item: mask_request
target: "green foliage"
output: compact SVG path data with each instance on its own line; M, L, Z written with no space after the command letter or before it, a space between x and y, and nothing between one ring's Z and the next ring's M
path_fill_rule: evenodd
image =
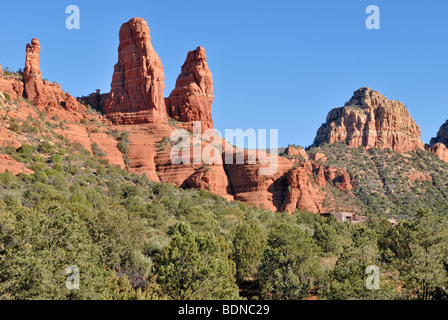
M236 264L236 270L237 278L240 282L246 279L253 279L255 276L261 263L261 259L266 245L266 239L265 230L253 221L245 221L235 230L235 234L233 240L233 259Z
M35 148L33 146L26 144L22 144L22 146L18 149L18 153L22 156L24 157L28 157L32 155L34 152Z
M310 236L303 231L300 227L285 223L281 223L273 228L268 237L268 247L264 253L263 260L258 276L263 285L262 295L267 299L278 299L293 300L305 298L314 284L314 280L318 275L320 270L319 261L319 249Z
M332 165L342 164L349 168L358 162L354 191L360 200L355 204L362 209L371 209L368 223L354 224L338 222L334 217L324 218L310 212L276 213L235 201L229 202L207 191L183 190L168 184L151 182L145 175L139 176L113 166L99 156L96 148L93 156L79 144L64 139L51 144L42 139L30 139L17 150L10 146L0 148L0 152L7 154L36 172L30 176L22 172L15 177L9 170L0 175L0 299L237 299L243 297L251 299L303 299L311 295L321 299L447 299L448 224L446 218L446 165L422 151L406 157L379 150L349 150L342 146L323 147L335 154L327 156ZM409 195L399 182L415 167L430 172L431 181L406 181ZM73 264L80 268L80 290L67 290L65 269ZM368 289L366 268L373 265L380 269L380 289ZM394 227L380 214L407 217ZM347 198L339 194L336 186L330 186L331 195L339 196L340 207ZM128 133L114 134L118 142L129 141ZM406 159L410 168L396 166ZM418 210L418 204L436 210ZM28 123L38 126L28 118Z
M94 142L91 146L92 152L94 156L102 157L106 156L106 153L100 148L96 142Z
M434 215L430 210L418 210L415 216L410 220L400 224L393 236L392 240L389 247L394 256L396 265L405 288L411 297L424 300L439 299L448 299L448 293L447 286L448 280L448 272L447 268L448 254L448 223L445 217Z
M175 229L169 245L165 251L163 256L156 265L155 269L159 276L157 280L163 291L169 298L177 300L228 299L238 299L238 287L232 282L228 265L225 261L218 241L211 234L196 234L190 229L188 225L180 224Z
M50 154L53 153L54 149L54 146L50 143L47 141L42 141L38 146L38 152L46 154Z

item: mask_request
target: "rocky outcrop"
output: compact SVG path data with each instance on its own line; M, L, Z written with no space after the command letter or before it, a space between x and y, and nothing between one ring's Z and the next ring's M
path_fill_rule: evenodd
M407 109L401 102L393 100L389 100L378 92L372 90L368 88L361 88L355 92L353 96L350 100L344 107L334 109L329 112L326 122L318 130L314 143L315 146L325 143L345 142L349 146L354 148L358 147L388 149L399 152L407 152L416 149L424 149L424 144L421 140L419 127L411 117Z
M437 156L443 161L448 163L448 149L445 144L441 143L437 143L433 145L429 148L429 150L430 152Z
M310 211L316 213L324 213L324 201L327 196L326 187L328 182L336 187L340 190L346 192L350 192L352 188L350 175L345 171L332 167L326 167L309 161L305 161L299 166L294 168L287 172L285 176L287 181L287 188L283 205L280 211L285 211L291 213L297 209Z
M181 72L177 79L175 88L166 100L167 108L172 118L182 122L201 121L202 125L202 130L213 128L213 122L211 112L211 107L214 99L213 90L213 83L212 74L208 67L205 49L199 46L197 49L189 52L185 61L182 67Z
M287 187L285 175L291 168L293 163L285 158L267 154L261 151L257 151L254 163L249 163L249 153L247 150L243 151L236 149L233 154L233 164L226 163L225 168L231 184L235 199L255 205L259 206L263 205L266 208L273 211L279 211L283 205L284 199L284 194ZM273 166L272 172L267 172L269 165L264 163L263 159L267 159L271 157L271 165L277 162L277 167ZM243 163L238 162L239 153L243 155Z
M35 106L45 106L46 97L42 75L40 69L40 58L39 54L41 50L41 47L38 38L33 38L30 44L26 44L26 57L25 68L23 73L24 85L24 94L25 98L29 99Z
M20 173L32 174L35 172L25 167L23 163L18 162L11 157L11 156L3 154L0 154L0 173L3 173L7 171L11 172L14 176Z
M119 34L118 62L115 66L111 86L111 90L105 101L104 107L104 111L109 119L115 124L163 123L167 121L167 113L163 94L164 86L164 70L160 59L152 46L149 28L145 20L138 18L134 18L122 25Z
M99 89L97 89L95 93L91 93L90 95L81 97L80 99L84 105L88 106L89 105L95 109L98 110L103 110L105 102L109 94L108 93L104 94L101 94Z
M285 150L283 154L289 159L297 159L308 160L309 157L308 156L304 148L297 146L289 145Z
M428 151L439 157L441 160L448 163L448 119L441 127L438 132L436 137L431 139L429 148L428 146Z
M448 119L441 127L438 132L436 137L432 139L431 140L430 145L432 146L438 143L442 143L446 146L448 147Z
M14 100L18 98L23 96L24 87L24 83L21 80L14 78L7 79L7 78L0 77L0 92L9 94L11 100Z
M78 103L75 98L66 93L61 89L61 85L57 83L48 81L42 79L42 74L40 68L40 55L41 47L38 38L33 38L30 44L27 44L26 49L26 57L25 68L23 72L23 81L24 85L23 90L23 96L32 102L32 104L39 108L51 107L56 108L62 106L67 108L67 110L76 111L78 107ZM17 98L22 95L17 92ZM20 86L19 89L14 91L20 91Z

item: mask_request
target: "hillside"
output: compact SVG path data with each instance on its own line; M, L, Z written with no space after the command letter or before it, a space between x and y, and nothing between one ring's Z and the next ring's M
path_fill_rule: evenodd
M275 149L258 150L252 159L251 151L238 148L216 135L198 138L193 135L195 121L201 124L201 133L212 131L213 78L203 46L189 51L172 92L164 98L164 68L151 43L149 27L142 18L134 18L120 26L118 60L114 68L110 93L93 93L78 99L61 90L61 85L45 80L40 70L41 43L35 38L26 46L24 71L0 70L0 299L286 299L446 299L448 275L446 264L448 257L448 146L446 122L428 146L421 140L420 129L403 103L387 98L371 88L358 88L344 106L333 109L317 132L313 145L306 149L290 145L278 156ZM366 289L366 268L372 265L380 267L381 290ZM80 290L70 290L65 285L69 265L80 269ZM340 223L332 214L348 211L364 217L365 223ZM183 164L174 163L171 153L180 143L193 147L182 153ZM195 149L209 154L195 163ZM212 139L222 144L220 148L209 148ZM385 218L395 218L399 222L394 226ZM184 132L188 138L170 136Z
M101 159L103 150L92 146L93 155L81 145L57 135L48 120L37 118L24 124L2 116L10 124L8 130L24 139L20 147L0 147L0 153L4 155L1 167L5 172L0 174L0 299L240 299L442 299L447 297L445 284L448 279L448 273L444 266L447 257L448 225L446 218L424 210L413 212L411 217L394 227L381 216L372 215L366 224L341 223L332 217L324 218L311 212L277 213L222 198L207 191L183 190L170 185L151 181L145 176L130 173ZM381 290L369 290L364 286L366 265L381 267ZM70 290L65 286L68 265L80 269L79 290ZM19 107L21 102L7 102L1 109ZM432 252L430 257L421 254L422 250ZM421 270L422 263L429 266ZM12 174L9 170L19 170Z

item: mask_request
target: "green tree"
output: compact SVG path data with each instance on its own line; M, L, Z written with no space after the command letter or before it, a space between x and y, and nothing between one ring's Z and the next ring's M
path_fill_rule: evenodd
M252 279L257 273L266 244L266 240L265 231L258 224L251 220L245 221L238 226L235 231L235 235L233 241L233 259L236 265L236 273L238 281L241 281L245 279Z
M327 285L322 287L322 297L327 299L338 300L367 299L391 299L395 297L396 289L397 288L396 279L393 278L393 274L386 277L389 271L384 264L381 263L377 243L378 235L371 229L364 225L358 227L354 232L352 236L353 240L351 244L344 247L328 280ZM378 280L379 288L368 288L367 283L368 277L372 275L367 273L369 265L379 269Z
M395 242L391 248L395 255L397 267L400 273L400 278L403 282L403 286L408 292L411 298L427 300L444 298L448 298L448 293L447 289L448 279L447 265L448 259L448 222L445 217L435 215L429 210L423 210L421 208L411 220L402 222L398 227L398 235L395 239Z
M181 300L222 299L238 299L238 288L232 280L228 264L222 254L222 250L217 239L212 234L195 234L187 224L179 224L175 228L172 238L162 257L156 264L155 269L158 276L157 281L160 285L163 294L172 299Z
M106 273L99 262L99 249L91 242L85 225L81 220L78 215L54 202L45 202L31 210L18 213L15 219L10 215L0 214L0 228L7 230L0 240L4 249L0 251L0 296L9 299L97 299L102 298L104 291L103 284L106 278ZM68 276L65 272L66 268L74 264L80 269L80 290L69 290L65 284Z
M262 293L265 298L276 299L295 300L305 298L308 294L320 272L319 257L319 249L310 236L302 230L299 226L283 223L273 228L268 237L268 246L263 255L263 262L258 273L258 277L263 287Z

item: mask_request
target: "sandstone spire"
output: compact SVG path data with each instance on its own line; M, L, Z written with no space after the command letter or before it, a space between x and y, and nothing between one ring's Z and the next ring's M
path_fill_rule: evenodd
M42 79L42 75L40 69L40 59L39 55L41 47L37 38L33 38L30 44L26 44L26 57L25 68L23 73L24 85L24 92L25 98L29 99L34 105L39 106L44 104L45 98L44 88Z
M401 102L393 100L389 100L378 92L374 91L369 88L361 88L355 92L353 96L350 100L344 107L334 109L329 112L326 122L319 128L313 145L318 145L325 142L329 143L340 142L344 142L351 147L357 147L389 149L400 152L406 152L414 150L415 148L424 149L424 144L421 140L419 127L411 117L407 109Z
M208 67L205 49L199 46L197 49L189 52L185 61L182 67L181 72L177 79L175 88L167 99L167 108L173 118L182 122L197 121L201 121L203 130L213 128L213 122L211 112L211 107L214 99L213 90L213 83L212 74Z
M115 66L111 86L111 91L105 101L104 110L111 121L117 124L123 123L125 124L140 123L159 123L166 122L167 118L165 102L163 95L164 85L164 70L160 59L152 46L149 28L145 20L138 18L134 18L122 25L119 34L118 62Z

